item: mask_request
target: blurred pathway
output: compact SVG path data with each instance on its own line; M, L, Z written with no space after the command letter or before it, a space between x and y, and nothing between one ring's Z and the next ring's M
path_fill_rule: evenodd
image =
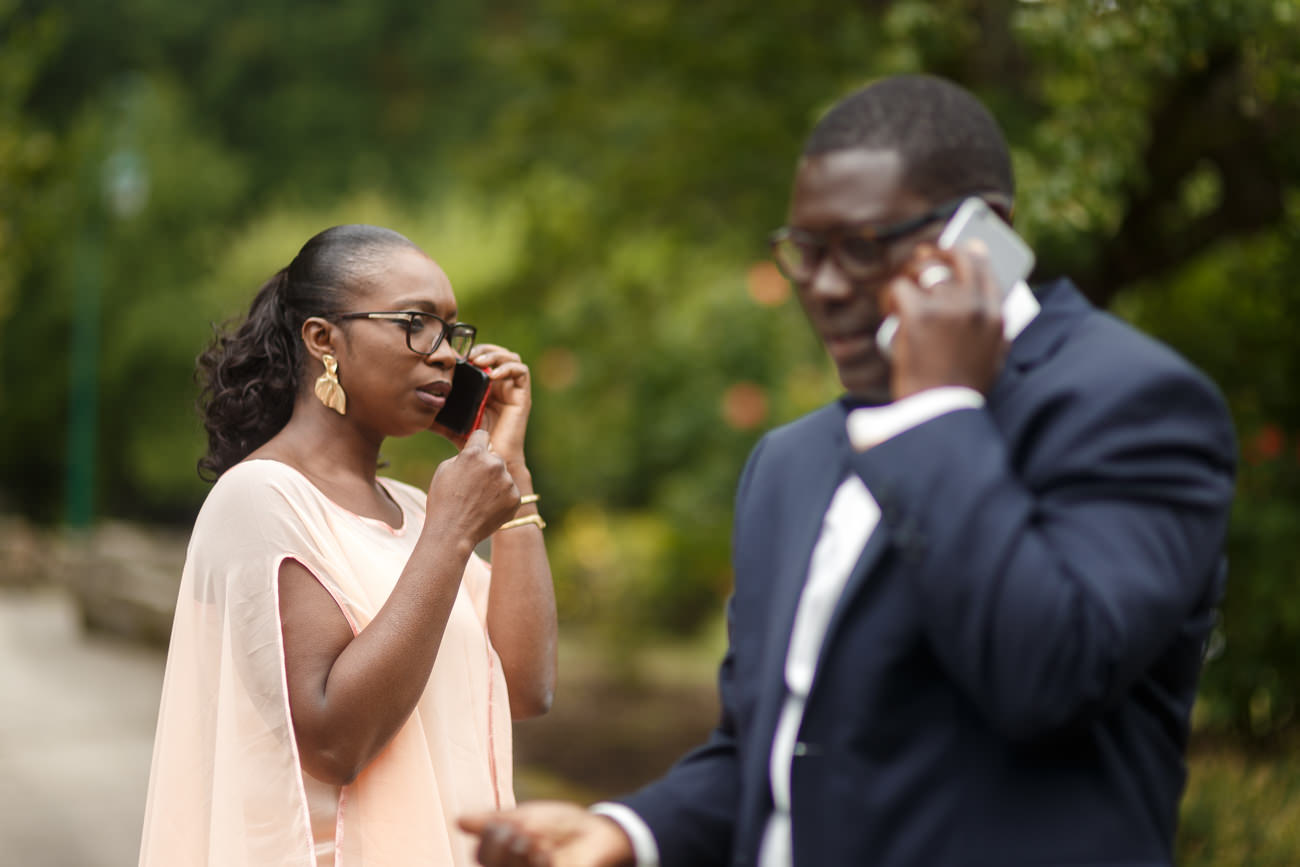
M135 867L165 654L162 649L82 631L76 606L56 590L26 591L0 588L0 867ZM686 675L675 662L671 672L629 680L607 669L596 646L570 640L561 644L561 680L554 709L545 717L516 724L516 794L521 799L548 797L589 801L631 789L661 774L675 758L702 739L717 716L712 680Z
M164 652L108 638L82 635L73 602L53 590L34 592L0 591L0 863L33 867L129 867L136 864L148 771L164 661Z

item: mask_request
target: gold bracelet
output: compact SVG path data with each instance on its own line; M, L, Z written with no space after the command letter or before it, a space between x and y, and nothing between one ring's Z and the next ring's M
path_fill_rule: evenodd
M534 524L540 529L545 528L546 523L539 514L533 514L522 517L513 519L502 524L497 531L505 530L529 524Z
M520 504L525 505L538 502L540 498L538 494L534 493L525 495L520 498Z

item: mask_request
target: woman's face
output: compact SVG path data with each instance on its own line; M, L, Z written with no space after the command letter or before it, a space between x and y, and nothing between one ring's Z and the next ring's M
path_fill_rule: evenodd
M413 352L407 344L407 323L401 320L356 318L341 321L338 354L339 378L347 396L347 416L375 437L406 436L428 429L445 401L457 356L448 339L443 339L430 357ZM419 312L436 314L449 324L457 321L457 306L449 279L438 265L417 249L398 247L389 255L384 271L359 283L346 312ZM436 321L424 320L426 327L440 327Z

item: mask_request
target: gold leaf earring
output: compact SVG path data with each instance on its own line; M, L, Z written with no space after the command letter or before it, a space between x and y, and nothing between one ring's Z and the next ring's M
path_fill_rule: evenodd
M319 400L327 407L336 411L341 415L345 415L346 407L346 396L337 375L338 367L336 358L331 354L323 354L321 359L325 369L321 376L316 380L314 391Z

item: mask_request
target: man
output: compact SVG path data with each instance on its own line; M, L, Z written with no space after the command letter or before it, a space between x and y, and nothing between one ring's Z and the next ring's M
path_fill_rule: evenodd
M479 857L489 865L924 865L1169 865L1185 770L1183 761L1203 647L1224 582L1221 552L1233 488L1235 446L1229 416L1216 389L1174 353L1093 307L1064 279L1031 292L1022 282L1003 300L980 249L939 250L934 244L947 217L964 198L978 195L1009 220L1013 186L1008 149L995 122L970 94L940 79L905 75L877 82L837 104L812 132L796 172L787 228L776 235L774 251L839 372L847 397L768 434L753 451L738 485L733 540L735 591L728 608L730 644L719 675L723 716L709 741L639 793L593 811L543 802L461 823L481 836ZM886 354L876 331L889 313L899 324Z

